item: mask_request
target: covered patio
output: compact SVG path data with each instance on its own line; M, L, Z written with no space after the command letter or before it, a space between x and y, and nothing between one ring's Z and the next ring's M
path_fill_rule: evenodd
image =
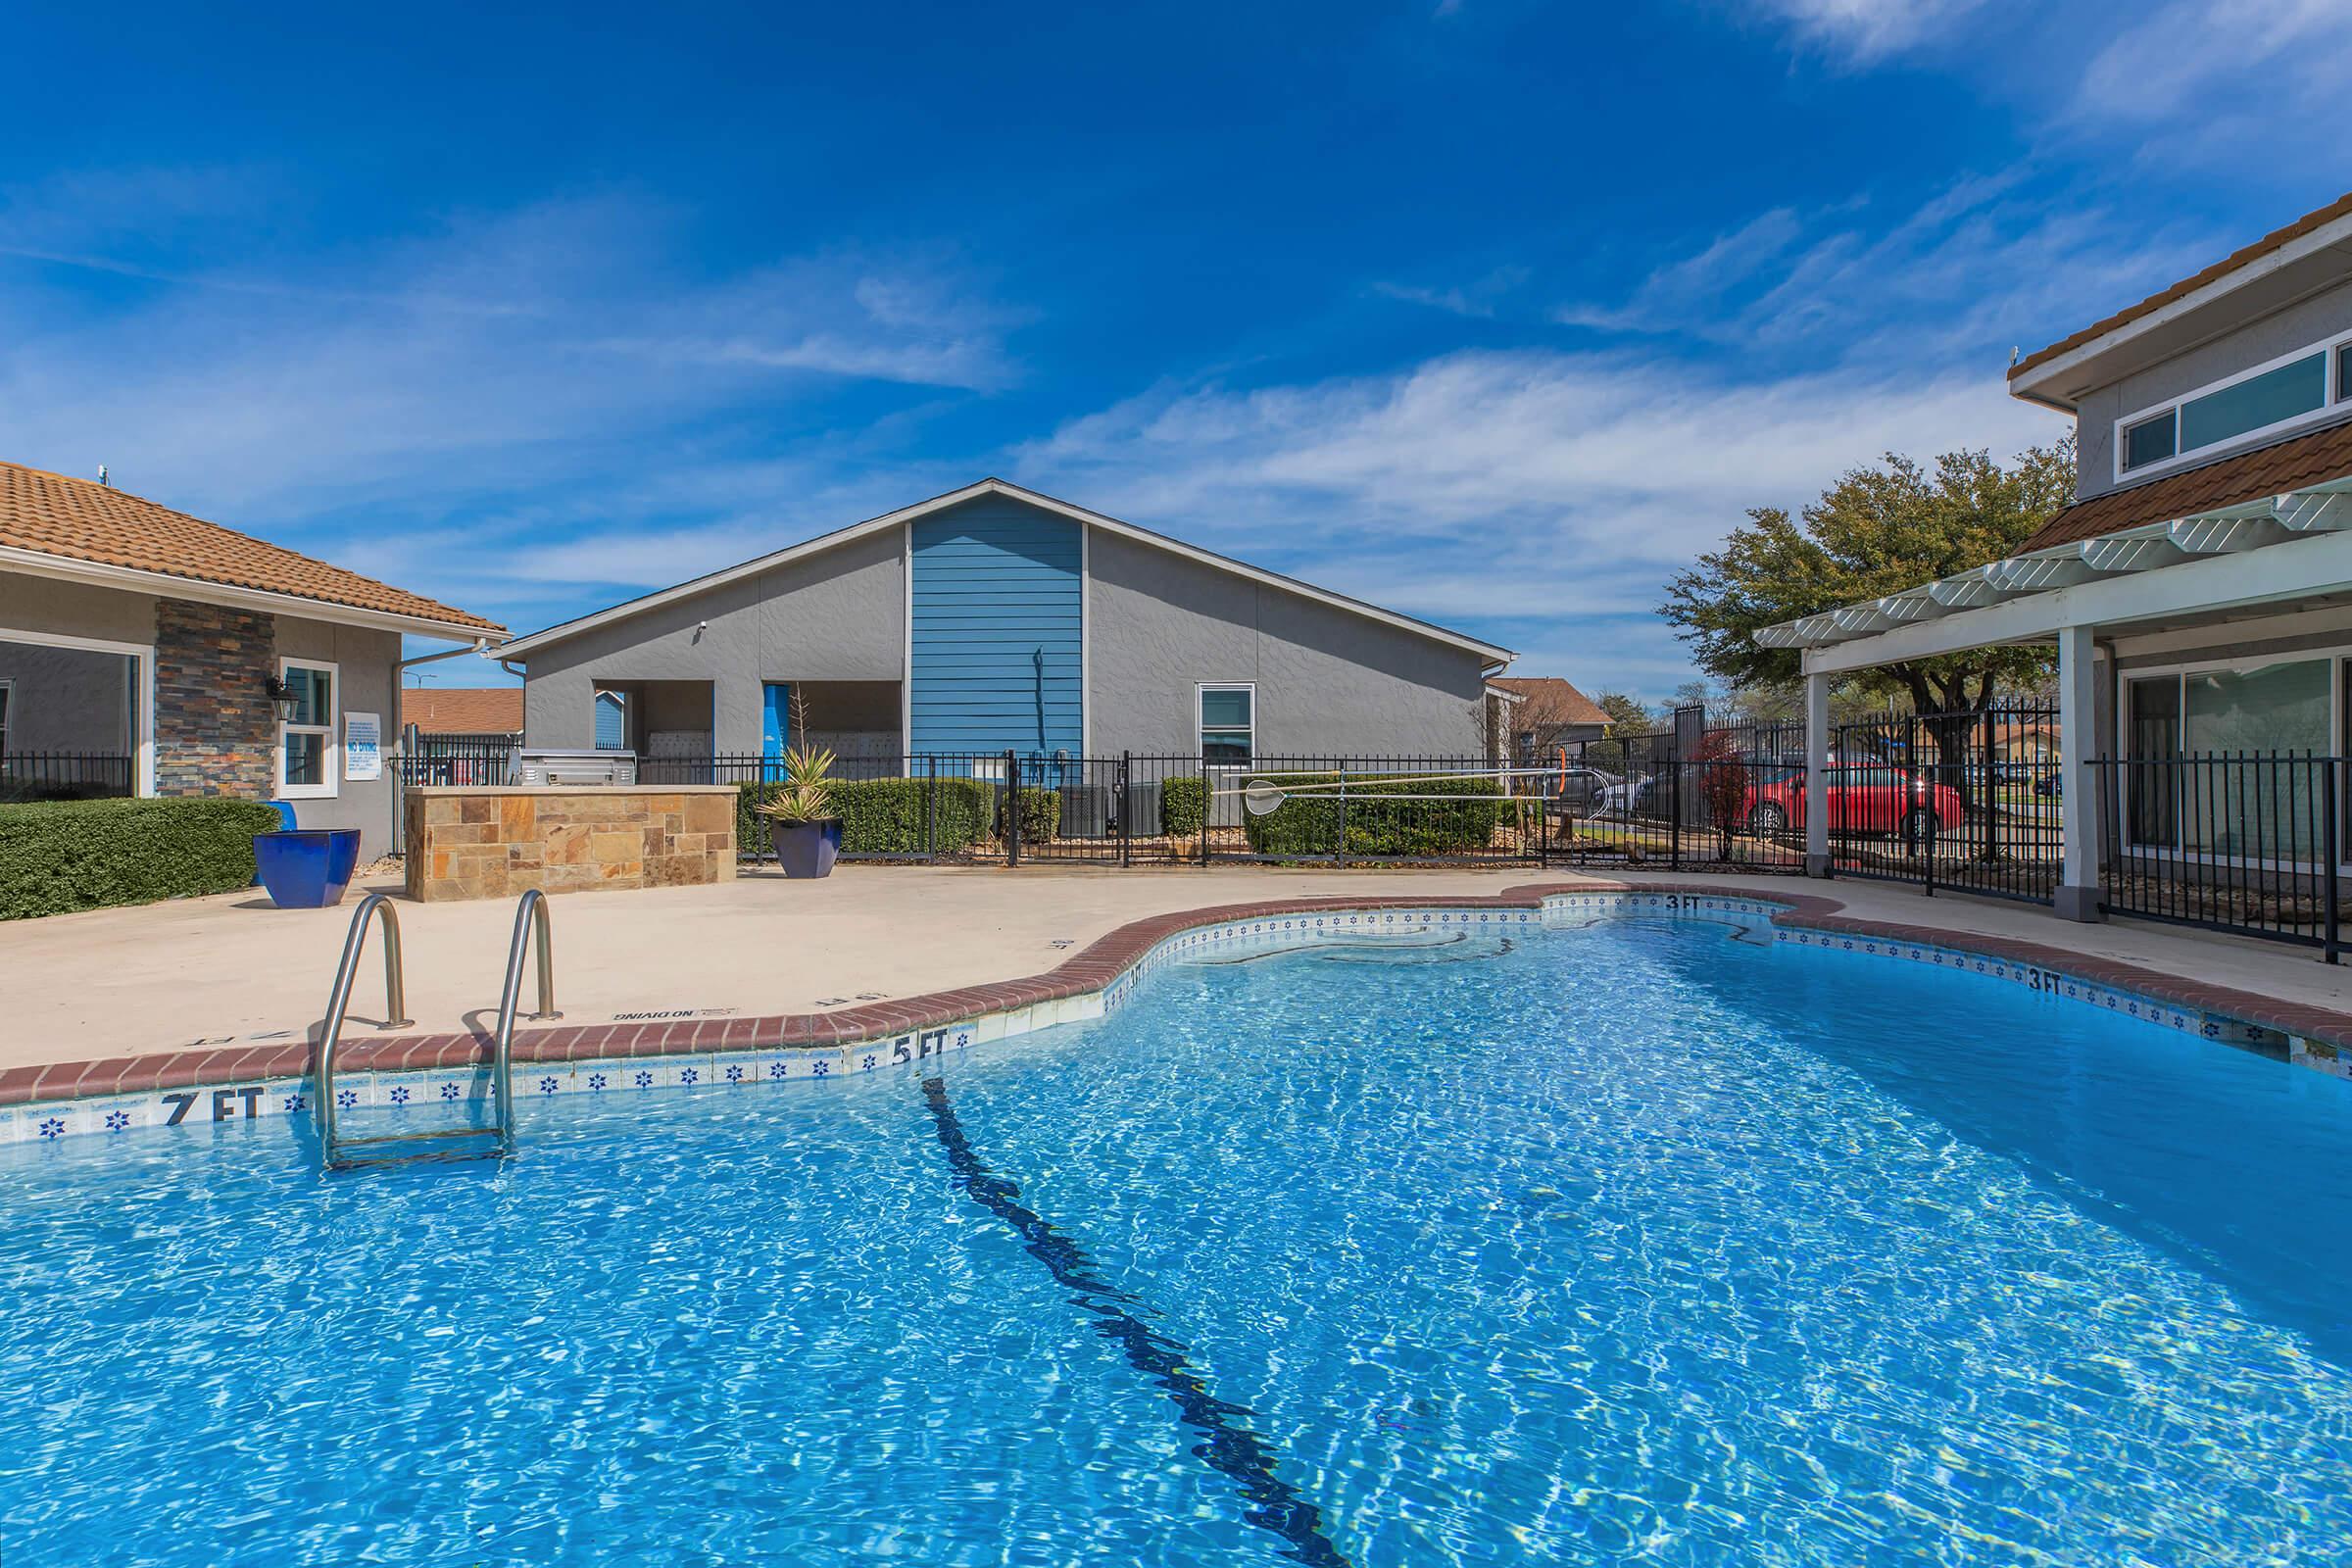
M2055 644L2058 669L2054 872L2044 897L2060 916L2084 922L2118 914L2209 926L2318 946L2332 962L2339 947L2344 840L2347 667L2352 646L2352 427L2341 426L2079 504L2050 519L2022 554L1897 593L1765 628L1759 643L1801 651L1807 730L1804 832L1808 874L1833 875L1831 689L1842 679L1880 665L2002 645Z

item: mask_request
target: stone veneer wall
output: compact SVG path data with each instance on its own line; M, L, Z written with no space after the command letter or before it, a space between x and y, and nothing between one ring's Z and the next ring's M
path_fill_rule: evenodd
M736 873L735 787L720 785L659 788L564 788L430 787L412 789L406 794L406 885L410 897L424 902L513 896L534 887L548 893L705 884L733 879Z
M163 598L156 604L155 716L155 782L158 795L226 795L266 800L272 791L274 775L275 715L264 687L276 672L276 628L272 615Z

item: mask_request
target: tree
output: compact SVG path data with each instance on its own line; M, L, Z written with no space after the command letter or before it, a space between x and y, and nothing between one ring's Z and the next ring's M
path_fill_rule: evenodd
M1738 753L1734 738L1725 732L1712 730L1702 733L1695 756L1695 781L1705 820L1715 829L1719 840L1718 858L1730 861L1734 835L1745 823L1748 789L1747 765Z
M1982 450L1945 453L1930 473L1910 459L1888 453L1881 466L1853 468L1793 519L1783 508L1755 507L1720 549L1671 579L1661 613L1678 627L1705 672L1736 687L1795 685L1802 671L1797 650L1761 647L1754 634L1768 625L1892 594L2012 555L2050 514L2072 501L2076 466L2072 436L2053 446L2031 448L2006 468ZM2034 686L2051 678L2047 648L1986 649L1887 664L1853 678L1867 696L1901 691L1919 712L1973 710L1987 706L2003 683Z
M1610 692L1601 694L1595 703L1608 716L1608 734L1612 739L1646 733L1651 723L1649 711L1638 699L1623 693Z
M1932 470L1891 452L1879 466L1853 468L1794 518L1778 507L1753 508L1721 547L1670 580L1661 613L1678 627L1705 672L1738 688L1794 686L1802 672L1798 650L1762 647L1754 637L1765 626L1892 594L2015 554L2047 517L2073 500L2076 461L2072 436L2052 446L2031 448L2006 467L1982 450L1944 453ZM2052 678L2052 653L2048 647L2007 647L1894 662L1854 675L1850 687L1863 698L1900 692L1918 713L1960 715L1936 726L1941 756L1961 757L1970 716L1989 706L2004 685L2034 689Z

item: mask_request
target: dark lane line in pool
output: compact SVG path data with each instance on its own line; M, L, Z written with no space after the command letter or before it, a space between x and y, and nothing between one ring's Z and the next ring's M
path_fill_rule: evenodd
M1279 1452L1250 1427L1253 1411L1214 1396L1188 1360L1192 1349L1182 1342L1155 1332L1127 1308L1145 1303L1102 1279L1092 1258L1078 1244L1021 1201L1018 1185L993 1172L974 1151L949 1099L944 1078L923 1079L923 1091L937 1135L963 1193L1021 1236L1025 1250L1042 1262L1078 1304L1098 1317L1097 1331L1119 1346L1129 1363L1165 1393L1187 1422L1206 1439L1189 1451L1236 1484L1250 1504L1243 1518L1285 1542L1284 1556L1325 1568L1349 1568L1348 1560L1324 1535L1320 1510L1274 1474Z

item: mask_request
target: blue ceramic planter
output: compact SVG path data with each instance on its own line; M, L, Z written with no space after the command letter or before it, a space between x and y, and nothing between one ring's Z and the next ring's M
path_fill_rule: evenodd
M772 827L772 842L780 867L788 878L821 878L829 874L838 857L843 829L841 819L832 818L813 822L789 823L778 821Z
M357 829L308 829L266 833L254 837L254 848L259 879L277 907L325 907L340 904L356 869L361 832Z

